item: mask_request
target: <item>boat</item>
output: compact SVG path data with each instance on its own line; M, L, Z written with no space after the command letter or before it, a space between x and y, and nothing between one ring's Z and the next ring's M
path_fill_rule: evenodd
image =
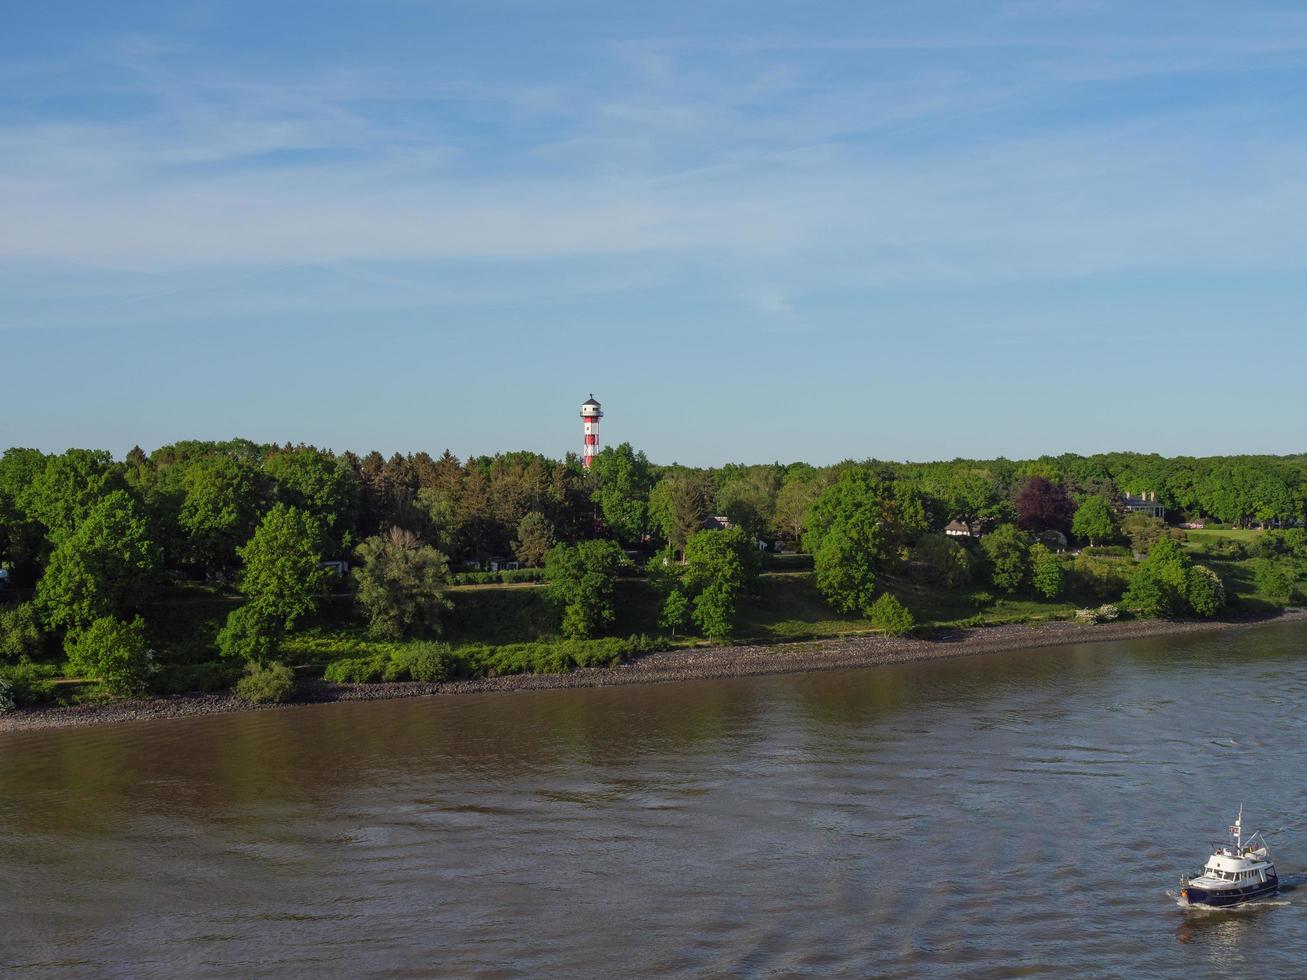
M1204 868L1198 874L1182 876L1180 882L1180 897L1192 906L1229 907L1274 896L1279 890L1279 880L1266 841L1260 832L1256 832L1245 840L1243 836L1241 804L1237 819L1230 829L1230 841L1216 844Z

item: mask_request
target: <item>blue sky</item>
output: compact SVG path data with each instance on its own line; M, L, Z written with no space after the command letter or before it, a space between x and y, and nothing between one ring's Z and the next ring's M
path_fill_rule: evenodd
M150 447L181 438L241 436L359 450L487 452L525 447L557 455L580 446L579 404L591 390L605 404L604 442L629 440L663 462L941 458L1130 449L1193 454L1307 450L1307 330L1307 10L1297 3L1118 3L1077 0L901 4L468 2L258 3L21 4L0 34L0 445Z

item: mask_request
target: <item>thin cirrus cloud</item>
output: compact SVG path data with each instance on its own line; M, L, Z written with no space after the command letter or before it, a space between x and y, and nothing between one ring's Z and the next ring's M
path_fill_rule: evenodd
M991 26L970 34L877 36L644 36L594 43L584 70L502 79L466 66L298 63L274 70L235 71L220 59L165 38L120 44L70 63L21 65L8 71L22 91L0 122L0 261L111 268L204 281L205 270L277 268L285 264L618 259L670 270L688 260L721 270L746 306L783 315L793 312L792 295L828 287L1079 276L1161 267L1296 266L1302 253L1307 187L1292 101L1248 88L1263 72L1285 70L1271 56L1304 49L1303 20L1270 15L1238 34L1145 35L1055 33L1050 16L1094 16L1101 4L1008 4ZM37 111L84 92L90 78L102 84L96 110ZM1200 79L1190 99L1135 86L1159 78ZM1034 20L1032 32L1005 37L998 26ZM4 315L0 323L23 326L23 311ZM785 292L771 281L784 268Z

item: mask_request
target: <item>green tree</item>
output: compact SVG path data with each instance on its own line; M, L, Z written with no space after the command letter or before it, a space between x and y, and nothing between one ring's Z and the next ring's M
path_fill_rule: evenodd
M819 590L831 606L841 612L866 612L874 601L879 565L885 557L885 537L884 528L888 497L884 484L862 469L848 469L818 497L810 510L804 544L814 557L814 579Z
M796 470L792 467L776 498L775 522L779 531L797 545L803 540L807 525L808 515L814 503L829 482L824 474L808 467Z
M1156 569L1141 565L1134 570L1130 582L1122 598L1122 603L1138 616L1150 618L1168 617L1177 613L1179 602L1174 593L1162 579Z
M316 610L318 594L326 588L332 573L321 567L323 560L319 547L322 527L310 514L279 503L266 514L248 543L237 550L245 565L239 577L239 588L249 599L249 607L289 631L300 618Z
M28 516L24 506L28 490L46 467L46 457L37 449L11 448L0 457L0 564L9 563L13 572L35 578L36 562L42 553L45 539L43 526L37 519Z
M1291 601L1295 586L1296 580L1293 570L1286 561L1262 558L1253 562L1254 580L1259 591L1272 602L1279 605L1286 605Z
M542 565L546 554L555 543L554 529L546 516L537 510L526 514L518 524L514 548L514 553L519 560L529 567L538 567Z
M627 563L620 547L612 540L601 539L556 545L546 554L545 569L548 596L563 610L562 631L568 637L581 639L593 636L615 619L613 599L618 571Z
M729 637L734 629L739 597L755 580L758 572L758 560L752 536L741 527L734 527L728 530L701 532L692 536L686 544L683 586L691 602L693 620L708 638L719 640Z
M1076 509L1072 522L1072 532L1078 539L1088 541L1091 546L1113 541L1118 533L1115 516L1108 500L1101 496L1090 496Z
M330 453L312 448L301 448L291 451L275 453L264 462L264 470L274 480L276 500L315 518L321 530L320 547L335 555L346 549L358 518L362 492L360 479L344 460L338 459Z
M36 589L35 601L47 622L53 626L71 628L88 624L95 619L117 615L134 608L144 601L153 585L159 562L158 550L149 538L145 519L135 501L125 491L116 490L99 500L74 531L61 536Z
M1147 554L1156 542L1167 536L1168 530L1166 524L1160 519L1144 513L1130 513L1123 518L1120 525L1120 531L1129 537L1133 551L1139 554Z
M415 531L440 552L448 556L460 554L461 544L461 526L458 504L454 496L446 489L428 486L420 488L412 505L414 516L411 529Z
M44 646L45 638L40 626L35 606L31 603L21 603L0 611L0 660L18 661L22 657L37 657Z
M894 504L895 523L901 539L906 542L915 542L941 524L938 512L943 506L942 502L933 497L918 483L897 479L892 485Z
M663 477L651 491L648 504L650 521L678 555L682 553L689 538L702 529L704 519L708 516L707 505L707 490L702 479L688 473L669 473Z
M969 583L972 577L971 556L965 547L944 534L927 534L918 539L912 549L912 558L917 564L918 574L927 581L941 584L949 588L956 588Z
M397 639L440 634L442 617L453 606L444 594L449 575L447 558L410 531L396 527L385 534L368 538L358 546L356 554L363 563L352 571L358 587L357 598L368 613L371 630L380 637Z
M899 636L908 634L915 628L916 623L911 611L890 593L882 593L868 609L868 618L873 626L891 636Z
M187 467L181 477L182 499L177 518L179 525L187 537L187 552L191 560L209 569L221 571L233 567L237 560L236 547L249 539L257 523L260 488L258 474L252 466L224 454L203 459Z
M147 643L143 621L139 616L130 621L106 617L97 618L85 628L70 632L65 642L69 673L96 679L111 695L126 696L142 692L153 669L153 654Z
M1198 616L1207 617L1214 616L1226 604L1226 591L1223 582L1215 572L1205 566L1195 565L1188 569L1186 576L1185 597L1192 611Z
M224 627L217 633L216 644L221 655L228 658L242 660L252 663L265 664L277 660L280 654L284 628L282 623L247 603L228 614Z
M1190 579L1191 561L1174 540L1163 536L1153 544L1146 558L1135 569L1122 600L1127 607L1138 615L1149 617L1167 617L1179 615L1192 611L1187 595Z
M653 483L651 467L644 453L635 451L629 443L623 443L616 447L607 447L595 456L588 472L593 488L593 499L599 507L604 522L610 531L623 541L638 542L648 523L647 502Z
M716 493L714 513L726 516L735 524L744 528L756 537L768 537L772 528L778 495L781 485L781 470L775 466L741 466L731 465L723 468L723 475Z
M677 630L687 625L690 620L690 602L684 591L679 588L673 588L666 596L661 609L659 625L664 628L670 629L672 637L675 638Z
M1029 553L1031 572L1031 583L1038 594L1047 599L1055 599L1062 594L1064 587L1064 570L1059 558L1051 550L1041 543L1037 543L1030 546Z
M1003 524L981 538L981 546L990 564L991 580L995 587L1009 593L1016 593L1027 580L1030 572L1030 549L1028 537L1013 524Z
M61 455L48 457L42 470L19 495L18 505L26 516L39 522L47 528L53 541L71 533L107 494L123 488L121 469L114 464L109 452L71 449Z

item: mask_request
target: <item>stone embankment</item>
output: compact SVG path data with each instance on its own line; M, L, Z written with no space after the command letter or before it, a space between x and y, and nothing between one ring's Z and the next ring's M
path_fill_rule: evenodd
M286 705L253 706L223 692L69 707L20 709L0 718L0 733L171 718L249 710L283 710L310 703L607 686L861 668L1075 644L1254 627L1265 623L1307 619L1307 610L1293 608L1275 616L1236 621L1131 621L1086 626L1070 622L1000 626L942 631L930 639L869 635L789 644L710 646L659 652L616 667L577 670L567 674L515 675L439 683L334 684L319 680L302 681L294 702Z

